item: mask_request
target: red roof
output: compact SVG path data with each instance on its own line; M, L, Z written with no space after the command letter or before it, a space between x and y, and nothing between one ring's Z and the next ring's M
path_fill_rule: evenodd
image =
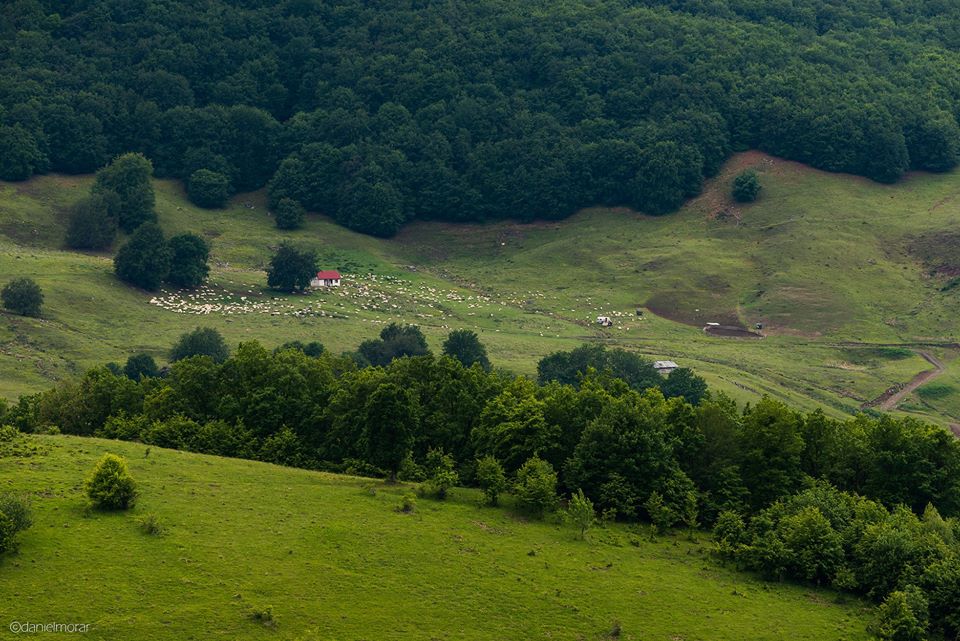
M334 270L327 270L323 271L319 271L317 274L317 279L324 280L329 280L334 279L338 280L341 279L341 275L338 271Z

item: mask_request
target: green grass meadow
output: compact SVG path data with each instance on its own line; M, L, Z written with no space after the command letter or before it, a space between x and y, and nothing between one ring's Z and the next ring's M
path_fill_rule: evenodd
M238 195L224 211L205 211L189 205L178 182L157 181L157 211L167 233L193 231L212 242L212 272L208 291L146 293L122 285L113 277L110 256L62 251L64 209L88 189L90 177L45 176L23 183L0 183L0 280L17 275L33 276L43 287L47 300L43 319L0 317L0 394L9 398L46 388L91 366L144 350L161 359L180 333L201 325L217 327L233 344L253 338L271 346L290 340L319 340L334 351L350 350L391 321L419 323L435 350L450 329L466 327L478 331L496 365L531 375L542 355L595 340L692 367L713 386L746 403L768 394L804 409L820 408L841 417L930 366L913 351L921 343L951 363L957 352L960 288L948 287L958 266L949 250L960 221L960 174L912 174L895 186L880 185L855 177L826 173L750 151L734 157L700 195L675 214L653 218L625 210L588 209L565 221L466 225L423 222L409 225L395 239L381 240L349 232L320 215L311 215L304 229L284 233L274 228L262 193ZM265 265L283 238L318 250L324 268L338 268L348 276L343 289L303 296L278 295L265 289ZM899 410L941 423L960 422L960 389L955 365L936 381L952 388L935 396L918 391ZM728 195L731 178L748 166L758 171L764 188L757 203L734 204ZM703 333L708 322L764 327L764 339L721 338ZM592 322L599 314L613 317L614 327L604 329Z
M0 490L27 493L34 503L35 524L23 534L18 552L0 559L0 637L6 638L9 621L92 624L86 639L158 641L195 639L386 640L459 640L604 639L619 621L622 639L641 641L865 640L872 609L864 602L805 586L765 582L715 562L706 535L683 533L652 539L646 526L595 528L580 542L572 529L553 521L526 521L507 508L481 507L478 492L456 488L447 502L418 498L416 513L403 515L394 509L406 487L374 481L97 439L58 436L29 438L32 456L16 456L0 451ZM106 451L125 456L142 493L135 508L125 513L88 512L81 482ZM152 512L166 528L160 537L143 533L137 519ZM255 621L251 613L272 608L273 622Z

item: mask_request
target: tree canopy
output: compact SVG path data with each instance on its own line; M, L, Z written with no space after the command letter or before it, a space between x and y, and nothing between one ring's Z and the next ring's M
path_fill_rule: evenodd
M454 8L442 3L377 5L351 0L332 5L304 0L191 3L184 0L134 2L17 0L0 35L0 178L20 181L43 171L92 172L128 151L146 155L158 175L189 181L197 201L216 205L225 193L268 187L272 207L286 197L362 232L388 236L412 218L464 220L559 218L590 204L627 205L655 215L668 212L690 197L734 149L756 148L831 171L852 172L886 183L908 170L949 171L960 159L960 135L955 106L960 98L960 7L946 2L879 3L868 0L791 0L787 2L624 0L539 5L482 0ZM149 218L148 194L105 180L125 201L119 224L128 231Z

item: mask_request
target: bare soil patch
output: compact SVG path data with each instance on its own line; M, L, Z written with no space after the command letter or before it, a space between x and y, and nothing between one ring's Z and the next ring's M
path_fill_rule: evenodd
M714 336L740 338L759 339L764 337L760 333L737 326L721 325L719 326L708 326L704 327L704 332L709 335Z
M908 242L907 249L911 255L916 256L932 274L950 277L960 276L960 232L946 232L944 233L929 233L918 236Z
M705 296L701 293L672 291L658 293L649 298L643 305L657 316L677 322L697 327L703 327L706 323L715 322L721 325L739 328L743 327L735 309L730 309L720 300L711 300L711 296Z

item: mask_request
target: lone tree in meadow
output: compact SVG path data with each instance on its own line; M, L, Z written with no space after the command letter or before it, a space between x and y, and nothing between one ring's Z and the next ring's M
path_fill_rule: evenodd
M223 363L229 356L229 349L222 335L214 328L198 328L192 331L182 334L170 352L170 362L175 362L193 356L208 356L218 363Z
M394 383L385 383L378 386L366 401L364 409L365 438L368 458L370 462L388 472L390 482L395 482L402 462L410 452L413 445L418 413L417 399L411 392Z
M121 229L127 233L131 233L145 222L156 222L155 205L155 195L150 179L153 172L152 163L140 153L128 153L117 157L107 166L99 170L96 175L96 180L91 190L92 194L116 193L120 200L118 222Z
M270 262L267 283L269 287L283 291L291 292L297 290L303 290L309 287L311 279L316 275L318 268L318 261L314 252L307 250L299 250L284 241L280 246Z
M579 530L579 538L584 540L587 530L595 523L595 512L593 503L586 497L581 488L577 492L572 495L566 509L563 514L564 520L574 526Z
M171 251L159 226L154 223L144 223L135 231L127 243L121 247L114 259L115 274L123 281L147 290L155 290L168 276L171 266Z
M187 182L187 193L191 202L202 208L222 208L228 200L231 194L231 185L230 178L224 174L206 169L198 169L191 174Z
M65 241L68 248L86 250L103 250L109 248L116 238L120 208L120 198L115 192L105 191L100 193L95 193L83 198L72 205L68 213L68 223Z
M87 494L94 506L107 510L125 510L133 505L137 495L136 484L129 472L124 459L116 455L107 453L99 460L91 476L87 479L86 486Z
M451 331L443 345L443 353L459 361L466 367L470 367L478 362L485 371L489 371L491 366L485 348L474 331L463 329Z
M739 202L753 202L757 197L761 188L759 178L756 172L752 170L748 170L739 174L734 180L732 190L732 194L735 200Z
M202 238L190 232L172 237L168 243L171 254L171 266L166 280L176 286L183 288L194 288L202 284L207 277L209 270L208 264L210 249L208 243Z
M305 215L305 211L302 205L292 198L281 198L274 208L275 223L277 228L287 230L297 229L303 225Z
M40 317L43 298L42 290L36 282L29 278L18 278L9 282L0 292L0 296L4 308L17 314L25 316Z

